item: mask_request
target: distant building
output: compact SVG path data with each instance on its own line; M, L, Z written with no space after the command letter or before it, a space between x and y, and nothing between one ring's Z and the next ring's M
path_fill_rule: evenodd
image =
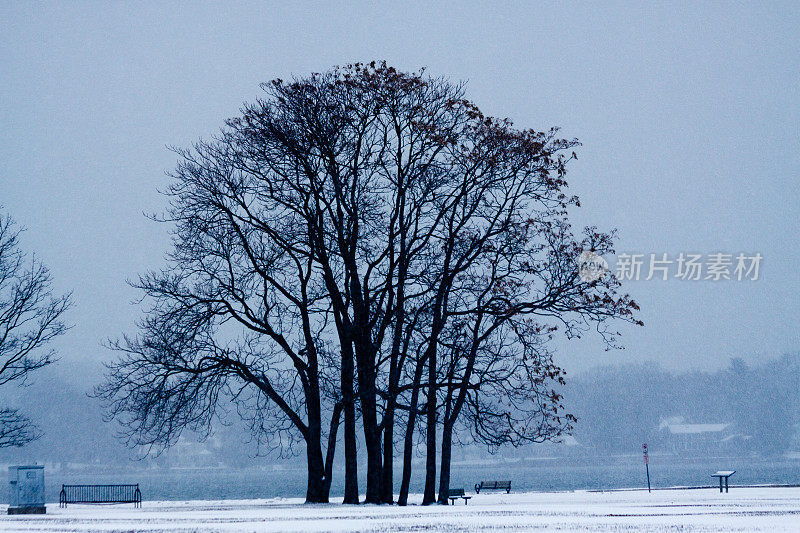
M663 441L664 448L676 453L707 453L736 451L742 447L743 443L752 437L735 432L734 424L728 423L686 423L683 417L676 416L662 420L658 427L659 435Z
M215 437L211 437L205 441L199 442L182 438L163 456L164 465L173 468L205 468L222 466L215 452L221 445Z

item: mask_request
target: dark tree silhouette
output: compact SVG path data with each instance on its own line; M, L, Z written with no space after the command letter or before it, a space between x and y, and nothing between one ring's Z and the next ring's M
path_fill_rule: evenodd
M34 257L29 257L19 249L19 232L10 216L0 216L0 387L11 383L24 384L32 372L54 362L56 357L55 351L47 347L51 340L65 332L67 328L61 320L63 314L70 306L70 295L52 296L50 271ZM1 408L0 413L0 448L21 446L39 437L40 433L30 420L15 409Z
M252 175L236 170L229 147L223 142L198 144L193 151L180 152L183 159L173 175L175 182L167 192L172 202L167 219L175 223L175 249L170 256L170 268L142 276L135 285L143 290L153 304L140 325L141 334L111 344L124 355L109 365L109 380L95 392L106 401L110 414L123 420L131 444L161 447L175 443L184 428L209 431L221 397L237 401L240 413L251 422L253 430L268 446L291 447L298 437L304 442L308 461L308 502L328 502L333 449L329 449L327 466L322 449L324 415L322 405L325 348L321 338L327 325L327 297L315 277L315 242L308 238L307 227L280 199L264 196L262 184ZM334 414L328 422L331 448L339 424L338 409L331 405Z
M356 418L360 415L366 454L366 503L392 502L395 421L405 422L404 472L399 503L406 503L411 452L419 417L424 416L427 447L425 504L435 501L437 424L449 440L460 413L467 413L476 438L497 444L544 440L570 427L549 384L561 381L561 373L539 348L559 322L572 335L589 325L602 329L609 318L633 321L631 299L616 294L617 285L609 278L589 283L580 282L575 259L585 246L604 254L611 249L611 237L592 231L580 242L569 233L566 209L578 201L565 195L565 153L578 143L559 139L556 132L516 131L509 122L486 118L464 96L463 87L419 73L401 73L383 63L356 64L288 82L277 80L263 86L268 97L246 106L214 139L182 151L170 190L171 208L165 220L175 224L175 246L167 269L142 277L138 283L151 303L138 335L114 344L123 356L110 365L109 381L97 391L126 426L133 444L171 445L185 427L208 429L222 398L234 400L255 431L280 447L302 439L308 459L308 501L327 501L340 416L344 425L345 503L357 502ZM450 442L444 447L440 492L448 488ZM513 414L486 395L514 404Z

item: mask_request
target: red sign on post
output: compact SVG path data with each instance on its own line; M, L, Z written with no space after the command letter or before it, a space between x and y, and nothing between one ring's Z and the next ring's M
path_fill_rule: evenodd
M648 492L650 492L651 488L650 487L649 464L648 450L647 445L645 442L642 447L643 448L643 452L644 462L646 466L646 471L648 488Z

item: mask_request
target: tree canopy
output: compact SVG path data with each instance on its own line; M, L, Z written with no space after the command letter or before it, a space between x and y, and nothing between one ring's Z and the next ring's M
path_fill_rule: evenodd
M345 502L358 502L356 421L360 419L367 458L366 502L392 502L394 493L393 466L397 422L405 426L400 504L407 500L412 450L423 433L427 457L425 503L435 502L436 462L440 456L439 502L446 503L453 430L459 425L474 439L492 446L544 441L570 430L573 417L564 412L559 391L564 372L553 363L549 342L560 328L570 337L595 328L606 346L616 346L617 334L607 326L616 319L636 323L636 306L610 274L589 282L580 279L576 259L586 249L602 255L613 251L613 236L590 227L575 237L567 213L580 202L567 192L566 169L578 141L558 138L558 130L519 130L510 121L486 117L465 96L464 87L420 72L405 74L383 63L350 65L302 78L263 84L265 97L245 106L214 138L177 151L180 159L167 192L171 207L162 219L174 227L174 245L167 268L143 275L137 283L149 303L138 333L114 343L121 356L109 365L109 381L98 390L113 414L126 423L132 444L166 446L174 443L183 428L208 429L222 401L233 401L267 445L283 447L302 441L309 462L307 501L327 501L340 419L344 422Z

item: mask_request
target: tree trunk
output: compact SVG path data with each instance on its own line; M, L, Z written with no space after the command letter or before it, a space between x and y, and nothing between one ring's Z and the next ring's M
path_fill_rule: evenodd
M408 259L407 254L407 237L408 227L402 215L399 217L400 245L399 262L397 278L397 291L392 334L392 349L390 359L388 390L388 395L383 420L383 463L381 495L384 502L392 504L394 500L393 481L393 464L394 426L400 370L399 365L400 353L403 337L405 318L405 287L407 276ZM398 210L401 214L405 212L405 189L403 172L398 172Z
M307 430L305 436L307 455L307 467L308 473L306 503L329 503L329 484L326 480L324 463L321 445L322 435L322 425L320 393L316 352L313 348L309 350L308 384L305 388L306 406L308 421Z
M344 344L342 348L342 365L341 382L344 416L345 473L344 504L359 504L359 497L357 470L357 456L355 406L353 390L354 376L354 365L352 349L352 345Z
M387 406L387 411L384 416L383 443L383 466L381 484L381 498L384 503L393 503L394 499L393 486L393 447L394 415L394 405Z
M411 409L409 415L406 431L404 446L403 461L403 468L400 491L398 498L398 505L403 506L407 505L408 496L410 481L412 464L413 442L413 438L415 419L416 405L416 401L412 401Z
M366 492L365 503L383 503L381 495L381 479L382 469L381 454L380 435L377 429L377 423L372 424L365 422L365 432L367 456L367 488Z
M381 459L381 452L380 433L378 429L376 405L376 395L374 389L374 379L370 379L370 369L359 368L359 386L361 390L359 397L361 409L367 455L367 482L365 503L381 503L381 472L382 468Z
M415 371L411 397L404 441L403 464L403 469L400 490L398 500L398 505L405 506L407 503L411 474L413 449L414 441L413 442L421 377L424 366L423 364L424 360L420 360L417 364Z
M318 430L312 432L310 427L309 436L306 442L307 456L307 469L308 473L307 486L306 503L328 503L329 499L329 492L325 486L329 486L325 479L325 471L320 444L320 432Z
M426 475L425 486L422 505L433 504L436 500L435 488L436 474L436 404L437 398L436 375L436 357L434 349L428 349L428 392L427 415L426 440Z
M345 487L343 503L352 504L359 504L359 495L357 471L358 471L357 464L358 460L357 453L356 422L355 407L354 402L350 401L344 405L345 461Z
M342 403L339 402L335 404L331 419L330 428L328 436L328 442L324 467L324 475L325 491L329 496L332 480L332 471L338 430L341 414L343 407Z
M453 423L445 419L443 425L441 452L440 479L439 484L439 494L438 503L447 505L448 501L450 477L451 454L452 446L452 437Z
M399 374L398 361L399 356L400 338L403 329L396 326L394 334L395 339L390 364L388 395L383 421L383 465L381 485L381 492L382 500L386 503L393 503L394 498L393 485L393 464L394 428Z

